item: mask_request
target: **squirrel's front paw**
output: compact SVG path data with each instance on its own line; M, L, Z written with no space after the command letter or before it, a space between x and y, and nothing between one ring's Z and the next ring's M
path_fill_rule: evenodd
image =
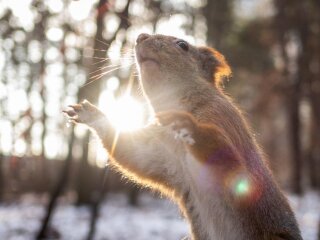
M187 144L192 145L196 142L192 136L195 128L195 121L192 116L188 113L184 112L177 112L171 111L169 112L162 112L157 114L156 117L159 123L164 126L170 126L175 138L176 139L180 140Z
M103 113L87 100L85 100L81 102L81 103L68 106L68 109L62 111L68 116L68 118L71 122L89 124L104 116Z

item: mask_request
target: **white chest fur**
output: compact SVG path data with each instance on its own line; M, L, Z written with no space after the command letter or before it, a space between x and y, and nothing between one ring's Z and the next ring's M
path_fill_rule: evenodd
M191 223L196 227L196 235L198 235L199 240L211 239L216 240L243 240L247 239L244 235L243 231L241 231L240 223L237 223L233 212L226 204L225 200L221 194L219 188L222 186L216 186L221 182L212 175L212 171L207 167L195 159L191 154L187 153L185 159L185 166L183 169L184 180L190 193L189 201L193 203L188 203L189 207L191 205L193 209L189 214Z

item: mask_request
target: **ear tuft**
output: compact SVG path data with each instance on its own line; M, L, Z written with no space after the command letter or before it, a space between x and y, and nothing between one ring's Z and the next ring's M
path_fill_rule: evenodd
M221 84L224 79L230 77L232 73L231 69L224 57L221 53L214 49L212 48L204 47L200 49L203 54L203 56L206 58L202 60L204 60L206 65L209 64L211 65L206 67L207 70L208 68L212 69L210 75L211 80L218 86ZM208 58L208 54L209 56L211 58Z

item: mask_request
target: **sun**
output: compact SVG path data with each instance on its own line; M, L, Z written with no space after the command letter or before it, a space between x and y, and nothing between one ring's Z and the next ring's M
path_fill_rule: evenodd
M143 109L140 103L139 104L136 100L129 96L125 96L116 100L110 108L110 110L107 110L107 115L111 122L115 127L117 130L122 131L132 131L141 128L143 125Z
M100 100L101 105L101 110L104 112L111 123L119 132L124 132L133 131L142 128L144 125L144 109L141 103L129 95L125 95L116 99L111 94L105 93Z

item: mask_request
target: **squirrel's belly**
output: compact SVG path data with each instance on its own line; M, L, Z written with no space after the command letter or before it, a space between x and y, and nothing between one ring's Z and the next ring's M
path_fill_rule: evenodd
M201 228L198 234L199 236L197 240L215 239L220 240L246 240L250 239L245 233L244 229L242 229L240 222L236 215L229 206L223 194L223 187L219 178L221 176L214 176L212 171L206 166L201 163L190 154L187 154L184 160L186 164L185 173L185 183L188 184L192 197L188 200L192 201L191 205L193 205L195 210L189 217L192 224Z

